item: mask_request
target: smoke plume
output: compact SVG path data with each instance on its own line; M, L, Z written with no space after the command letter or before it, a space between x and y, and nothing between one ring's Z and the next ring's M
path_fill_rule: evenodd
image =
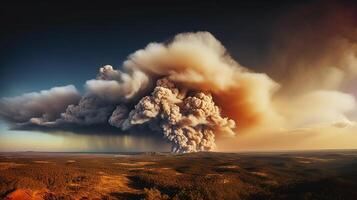
M106 124L109 117L110 116L118 103L130 101L136 97L142 95L143 90L147 89L149 83L149 79L145 73L134 68L126 68L125 66L123 71L118 70L114 70L112 66L107 65L99 69L98 77L95 79L87 81L85 86L87 90L86 94L81 99L77 105L72 105L68 106L65 112L61 114L61 119L57 120L57 122L66 123L72 123L82 125Z
M157 80L157 84L150 96L144 96L129 114L129 117L125 119L125 110L121 107L117 107L109 121L112 125L126 129L132 128L130 126L148 123L150 128L156 129L164 133L164 137L173 143L173 152L184 152L207 151L215 149L215 134L223 134L234 135L233 129L235 126L235 122L227 118L222 118L220 110L213 101L211 95L200 92L193 91L189 93L186 88L181 89L177 88L173 82L166 78Z
M316 145L319 141L327 141L321 136L335 137L345 144L347 140L335 135L340 134L349 138L356 129L357 109L355 84L357 76L356 12L347 8L331 7L328 3L325 7L315 6L305 7L291 13L287 20L280 22L277 36L272 45L273 49L266 64L270 69L267 74L254 72L243 66L231 58L223 45L209 32L186 33L178 34L168 43L152 43L130 55L118 70L107 64L100 69L97 78L85 82L85 92L81 97L73 86L62 87L12 98L4 98L1 102L0 115L7 120L18 125L27 124L59 128L68 124L82 126L110 125L118 128L118 132L135 129L139 127L149 130L150 134L159 133L172 144L172 151L180 153L215 150L237 150L237 145L241 147L248 146L294 148L297 143L313 137ZM312 146L305 142L307 148Z
M166 139L172 143L173 152L184 152L207 151L215 149L215 137L220 136L234 136L236 129L247 130L255 128L278 117L271 105L271 96L279 86L266 75L251 72L234 61L229 55L223 45L208 32L178 34L170 43L151 43L145 48L134 53L123 63L122 70L115 70L112 66L106 65L100 69L97 78L86 82L86 92L79 101L62 101L55 113L51 115L46 111L38 111L20 107L13 110L2 110L2 116L13 116L12 121L19 123L24 121L42 126L58 127L64 124L76 124L82 126L108 123L123 130L127 130L139 126L145 126L156 132L162 133ZM11 112L19 113L30 112L22 118L15 115ZM1 104L7 105L11 104L10 100L4 99ZM26 97L14 97L20 101L25 101ZM45 102L46 105L54 102Z
M9 98L3 98L0 102L0 116L7 121L14 122L20 124L24 124L31 123L41 125L43 125L59 118L61 114L68 106L72 104L76 104L80 99L80 95L72 84L64 87L55 87L49 90L45 90L38 92L27 93L17 97Z

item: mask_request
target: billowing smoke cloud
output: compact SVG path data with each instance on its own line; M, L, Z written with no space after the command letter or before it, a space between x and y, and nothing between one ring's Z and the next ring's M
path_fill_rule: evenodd
M63 123L71 123L83 125L89 125L102 124L106 123L118 103L124 102L128 102L142 94L144 90L148 88L150 81L147 75L141 71L137 70L134 68L124 68L124 71L114 70L112 66L106 65L100 69L97 79L89 80L86 83L87 92L81 99L77 105L70 105L57 121Z
M86 87L89 93L111 102L127 102L143 94L148 88L151 82L150 77L142 71L139 70L133 67L128 67L124 66L122 71L118 70L114 70L112 66L106 65L100 69L97 79L89 80L86 83Z
M82 125L90 125L101 124L106 123L107 118L110 116L114 108L114 103L100 97L96 96L92 94L88 94L83 96L77 105L69 105L64 113L61 114L61 118L56 122L72 123Z
M151 95L143 97L135 107L129 114L129 117L125 119L125 108L119 106L114 112L109 121L112 125L126 129L134 125L149 123L149 126L164 133L165 138L172 142L174 152L183 152L206 151L211 150L215 148L215 133L234 135L233 129L235 126L235 121L221 117L220 109L214 103L211 95L200 92L192 92L189 94L186 88L178 89L173 82L166 78L157 80L157 85Z
M49 90L44 90L39 92L27 93L17 97L9 98L3 98L0 102L0 113L1 117L8 121L23 124L31 123L40 125L48 123L59 118L61 114L68 106L72 104L76 104L80 99L80 95L72 84L64 87L55 87Z
M224 47L210 33L204 32L179 34L169 44L153 43L129 56L128 60L124 62L124 67L138 69L146 73L151 81L162 77L166 77L159 80L151 95L142 98L132 111L122 105L118 106L109 120L113 125L126 129L135 125L146 124L151 128L163 132L165 137L173 143L173 151L182 152L189 152L215 149L214 140L217 135L234 135L235 121L241 130L254 129L268 122L277 121L279 117L272 107L270 99L274 91L278 88L277 84L264 74L250 72L230 58ZM127 111L129 117L125 119Z
M223 45L208 32L200 32L196 33L187 33L178 35L167 45L159 43L151 43L145 49L140 50L129 56L128 60L124 62L124 67L139 69L152 77L165 77L179 85L189 90L194 90L203 91L211 93L214 100L222 110L222 114L232 119L237 122L240 129L247 129L254 128L261 124L277 120L278 117L271 105L271 95L278 89L279 85L267 76L268 75L251 72L234 61L229 55Z
M54 117L34 120L37 114L30 114L32 118L24 120L39 125L57 127L64 124L93 125L109 123L124 130L130 129L138 126L146 126L154 131L163 133L164 137L173 144L173 152L182 152L206 151L214 149L216 136L234 135L236 124L238 129L245 130L253 129L265 123L278 119L278 115L272 108L270 97L279 85L265 75L251 72L234 61L228 54L224 46L208 32L178 34L169 44L157 43L150 43L147 47L132 54L123 64L122 70L116 70L108 65L101 68L97 78L86 82L86 92L78 102L68 102L57 111ZM13 114L5 110L3 116L12 116ZM21 113L25 110L20 108L15 110ZM23 122L15 118L13 122ZM9 104L9 100L2 103ZM36 120L42 122L37 124ZM24 97L15 97L21 99Z
M223 138L238 135L235 139L230 138L224 148L228 150L231 144L236 148L236 144L244 145L238 139L252 145L257 144L263 146L272 141L275 146L278 140L291 144L311 133L315 136L322 131L334 134L326 129L337 131L342 129L345 135L356 129L357 105L352 85L356 83L357 72L356 39L355 13L351 12L338 13L335 11L307 24L291 23L299 29L290 34L291 28L276 42L268 64L271 68L269 75L252 71L242 66L231 58L222 44L208 32L186 33L176 35L169 43L150 43L146 47L131 54L119 70L107 65L101 68L96 79L88 80L85 85L85 92L79 100L77 92L73 101L61 101L58 105L58 109L42 110L37 108L17 106L23 102L28 101L26 95L12 98L21 103L14 104L7 98L2 101L1 116L15 123L30 123L48 127L60 127L66 124L83 126L109 124L123 131L144 127L152 132L161 133L172 145L172 152L190 152L215 150L217 138ZM316 9L308 9L301 13L310 17L314 12L319 13ZM46 99L40 104L47 105L50 100ZM261 137L264 141L256 143ZM296 136L296 132L303 133ZM39 101L33 98L33 102ZM275 81L268 76L274 77Z

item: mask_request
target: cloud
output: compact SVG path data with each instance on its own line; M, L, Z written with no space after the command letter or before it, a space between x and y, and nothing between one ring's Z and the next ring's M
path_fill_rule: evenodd
M196 33L188 33L178 34L169 44L155 43L148 44L145 49L139 50L129 56L128 60L123 63L125 67L135 68L145 72L153 77L166 77L181 86L191 90L207 91L212 94L214 100L222 110L223 114L237 122L239 129L255 128L260 125L265 123L279 120L279 117L271 105L271 98L275 91L279 88L279 84L275 82L266 75L252 72L240 65L231 58L224 47L214 36L207 32L198 32Z
M89 93L107 100L112 102L129 101L134 98L141 95L145 91L146 91L150 84L150 77L143 72L132 67L124 67L122 71L113 69L113 66L107 65L99 69L99 74L97 79L88 80L85 86L88 92Z
M313 124L317 124L326 123L330 124L339 121L347 119L348 114L356 111L357 105L355 98L353 95L337 91L331 91L318 90L310 92L304 94L292 97L285 97L276 101L276 106L279 111L287 119L290 128L309 126Z
M234 135L235 121L238 125L238 130L245 130L256 129L266 124L270 125L280 120L280 116L276 113L271 103L271 97L278 88L278 84L264 74L251 72L234 61L229 55L221 43L208 32L189 33L179 34L168 44L158 43L150 43L147 47L132 54L124 63L124 68L132 68L144 72L152 81L160 77L164 77L152 91L151 95L142 98L129 113L121 104L109 120L111 124L126 129L136 125L147 124L157 124L158 128L173 145L173 151L182 152L188 152L214 149L214 137L227 134ZM187 101L193 98L205 105L211 105L200 111L195 110ZM209 114L203 111L209 107L216 112ZM168 85L162 86L166 81ZM196 112L201 114L192 114Z
M134 68L126 68L122 71L113 69L109 64L99 69L99 73L96 79L88 80L85 85L86 90L86 94L82 97L77 105L70 105L56 122L57 124L70 123L81 125L108 124L108 120L118 103L125 102L129 102L135 100L143 95L143 94L148 88L150 84L150 78L144 73Z
M84 125L105 124L108 118L111 114L114 109L115 105L114 103L109 101L106 99L96 96L92 94L87 94L81 98L77 105L70 105L66 108L65 112L61 114L61 118L57 119L56 122L57 124L66 123L71 123L80 125Z
M11 122L18 123L29 123L40 124L52 121L59 118L61 113L66 109L68 105L75 104L79 101L80 95L76 89L72 84L67 86L59 87L55 87L49 90L43 90L39 92L26 93L20 96L1 99L0 104L0 116L4 119Z
M115 69L109 65L100 68L99 73L96 79L88 80L85 85L85 93L78 102L78 95L75 102L65 102L59 99L57 105L61 105L53 116L47 118L48 113L38 113L34 110L28 110L29 116L23 120L26 124L56 128L75 125L82 126L102 125L111 124L124 130L135 128L139 126L146 126L154 131L161 132L166 139L173 144L173 151L180 152L207 151L215 148L215 138L224 135L235 135L235 124L238 124L238 131L254 129L279 118L271 104L271 97L280 86L266 75L252 72L240 65L231 58L224 47L214 36L207 32L199 32L195 33L185 33L176 35L170 43L150 43L146 47L131 54L123 64L121 70ZM14 113L4 113L15 117Z
M109 121L113 125L125 129L129 129L133 126L148 123L153 130L159 130L164 133L164 137L173 143L172 151L181 153L185 152L206 151L215 149L215 134L221 134L236 135L232 129L235 127L235 122L227 118L222 118L220 110L215 104L210 95L199 92L188 94L185 88L181 89L177 88L174 83L167 79L159 79L156 86L151 95L142 98L132 111L128 114L129 118L125 118L127 111L121 107L117 107Z
M293 142L302 142L311 137L318 137L326 131L329 135L335 134L331 130L338 130L349 135L355 125L354 118L357 114L357 105L355 97L349 86L356 80L356 44L354 40L332 34L323 27L322 32L327 31L320 39L309 33L309 27L301 31L302 41L310 41L305 47L296 35L281 39L281 44L291 40L272 53L270 65L273 69L269 73L276 81L266 74L253 72L232 59L223 45L210 32L183 33L177 35L168 43L149 43L146 47L131 54L118 70L107 64L100 69L97 78L86 81L84 95L80 96L73 86L60 87L38 93L25 94L19 97L5 98L1 103L1 116L25 129L83 129L83 127L103 127L112 126L120 133L144 128L146 133L154 135L160 133L172 146L172 151L181 153L185 152L208 151L216 149L216 142L230 138L227 147L239 148L243 141L254 146L268 144L291 148ZM313 39L317 39L315 49L309 49L305 52L304 48L313 48ZM347 32L351 31L350 22L346 22ZM303 133L298 135L288 135L295 132ZM335 28L339 31L345 29Z

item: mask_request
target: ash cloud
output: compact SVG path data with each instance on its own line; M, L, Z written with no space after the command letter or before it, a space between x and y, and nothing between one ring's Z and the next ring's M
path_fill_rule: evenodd
M58 107L49 110L22 106L22 102L28 101L26 95L13 98L17 104L6 98L1 101L1 116L11 122L21 125L25 124L52 129L77 126L83 127L108 126L115 127L118 132L128 131L139 128L148 129L151 134L160 133L172 146L172 151L180 153L217 150L236 150L238 145L268 145L284 147L279 141L289 144L314 136L328 132L329 137L340 129L347 135L355 130L357 113L356 93L351 90L352 85L356 80L357 70L355 20L350 18L354 12L345 12L335 11L310 22L306 28L303 22L300 28L293 35L288 32L279 38L267 64L271 69L269 73L256 73L242 66L230 57L224 46L209 32L186 33L178 34L168 43L152 43L130 55L118 70L109 65L100 68L97 78L85 82L85 92L80 98L74 87L75 98L71 102L56 98ZM321 12L313 8L304 8L302 14L309 16ZM41 104L46 105L53 100L44 99ZM219 147L216 141L225 141L230 140ZM287 24L296 20L293 13ZM300 135L290 135L296 132L304 132ZM41 100L33 98L34 103ZM316 31L322 35L316 36Z
M109 121L113 125L124 129L129 129L133 126L148 123L152 129L161 131L168 140L173 143L172 152L184 152L207 151L215 149L215 133L234 135L235 122L227 118L222 118L220 110L214 103L211 95L200 92L192 92L189 94L185 88L181 89L177 88L173 82L168 79L159 79L156 86L150 96L144 96L130 113L128 118L124 119L126 111L122 107L118 107L113 113Z
M215 103L219 105L223 115L237 122L240 129L251 129L269 121L278 120L278 115L272 108L271 101L271 97L280 85L264 74L252 72L232 59L224 47L214 36L207 32L198 32L196 33L190 33L178 34L169 44L155 43L151 43L144 49L140 50L129 56L128 60L124 62L124 66L139 69L153 77L165 77L188 90L197 90L211 93Z
M235 135L236 128L243 130L253 129L258 126L272 120L278 116L272 108L270 98L279 85L266 75L252 72L240 65L231 58L222 44L208 32L177 34L170 43L151 43L145 48L135 52L123 63L122 70L117 70L108 65L101 68L96 79L88 80L85 85L86 92L80 99L72 102L64 101L59 102L60 109L56 109L55 115L47 118L48 112L32 113L33 110L17 107L13 113L8 110L2 111L2 116L13 116L15 123L25 123L52 128L68 127L70 125L86 126L110 124L123 130L133 129L139 126L143 126L160 133L172 144L174 152L184 152L207 151L215 149L215 141L217 137ZM29 112L29 117L18 119L15 114L25 112ZM4 108L12 102L3 100ZM27 101L23 96L16 97L20 101Z
M80 99L80 95L76 89L72 84L67 86L59 87L55 87L49 90L43 90L39 92L26 93L20 96L7 98L2 98L0 102L0 116L7 121L16 123L21 124L26 124L28 123L33 124L44 125L53 121L59 118L61 114L68 106L72 104L76 104Z
M107 118L110 116L114 108L115 104L105 99L95 95L91 94L87 94L81 98L77 105L69 105L65 111L65 112L61 114L61 118L54 123L71 123L81 125L89 125L102 124L106 123Z
M188 152L214 150L215 146L215 137L235 135L235 123L242 129L253 129L265 123L269 120L278 120L278 115L272 108L270 100L272 93L278 88L278 84L265 75L251 72L234 61L229 55L223 45L208 32L191 33L179 34L169 44L151 43L146 48L133 53L124 63L124 67L137 69L145 73L151 82L157 80L156 88L149 85L142 91L152 91L150 95L144 97L131 108L126 107L125 103L118 105L110 118L109 123L124 130L143 124L154 130L161 132L173 145L173 152Z
M121 103L129 102L133 99L137 98L147 89L150 82L148 76L144 73L134 68L126 68L122 71L113 69L113 67L109 65L100 68L97 78L92 80L88 80L85 85L86 90L86 94L82 97L77 105L72 105L68 106L65 112L61 114L61 118L56 121L56 123L72 123L82 125L106 124L109 117L111 115L117 104Z

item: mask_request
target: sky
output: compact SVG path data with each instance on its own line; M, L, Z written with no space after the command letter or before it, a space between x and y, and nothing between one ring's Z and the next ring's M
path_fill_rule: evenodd
M51 3L37 3L13 4L3 3L2 7L1 56L1 96L13 96L36 90L47 89L55 85L61 85L74 84L80 88L85 81L96 75L98 68L106 64L120 66L122 62L129 54L153 41L167 41L178 33L194 31L209 31L222 41L236 59L248 66L257 66L268 44L272 25L277 19L278 13L286 12L281 8L288 7L292 4L281 1L271 3L251 2L253 3L243 2L238 4L220 3L213 1L199 1L192 3L177 1L169 5L158 2L133 1L132 3L126 3L115 5L105 4L77 3L71 5Z
M257 107L261 107L259 118L269 118L271 127L256 125L252 131L239 130L239 123L245 128L245 117L236 117L224 111L233 103L223 103L226 99L214 97L221 93L205 88L202 90L211 92L218 106L223 109L223 116L233 119L238 125L236 137L219 139L217 143L218 149L222 151L288 149L333 148L357 148L357 143L351 142L357 139L352 133L355 129L342 131L342 137L327 134L320 136L321 132L333 132L336 126L328 127L332 124L344 122L354 127L357 114L354 101L357 92L355 88L357 67L355 61L347 61L346 54L356 53L356 21L353 17L357 5L352 1L276 1L243 1L232 3L213 1L174 1L169 4L164 1L132 1L115 5L83 2L67 4L42 2L17 4L13 3L1 3L0 60L0 98L20 96L25 93L36 92L62 86L73 85L77 91L69 105L86 95L89 90L97 91L96 86L88 85L86 81L95 79L99 73L99 68L108 65L121 69L129 55L152 42L171 43L176 34L189 32L206 31L222 44L230 55L239 65L252 71L252 84L273 85L267 89L246 87L258 92L252 92L251 97L255 98L262 93L266 102L250 102ZM19 121L3 116L0 126L0 151L170 151L170 143L156 135L124 133L120 130L101 124L94 124L95 131L82 130L82 124L76 128L22 128L17 127ZM304 132L297 136L293 135L301 144L292 144L286 132ZM261 82L253 82L259 77L253 73L265 73L269 78ZM138 102L130 101L127 105L131 108ZM112 111L119 104L110 102ZM60 108L62 113L66 111L67 104ZM301 106L307 109L301 112L296 108ZM241 110L233 110L237 113L244 115ZM138 132L147 132L147 128L141 129ZM202 89L199 84L192 89ZM325 102L326 97L332 101ZM238 145L243 148L232 148ZM12 113L8 109L5 114ZM250 112L257 113L257 109ZM249 104L247 108L254 107Z

